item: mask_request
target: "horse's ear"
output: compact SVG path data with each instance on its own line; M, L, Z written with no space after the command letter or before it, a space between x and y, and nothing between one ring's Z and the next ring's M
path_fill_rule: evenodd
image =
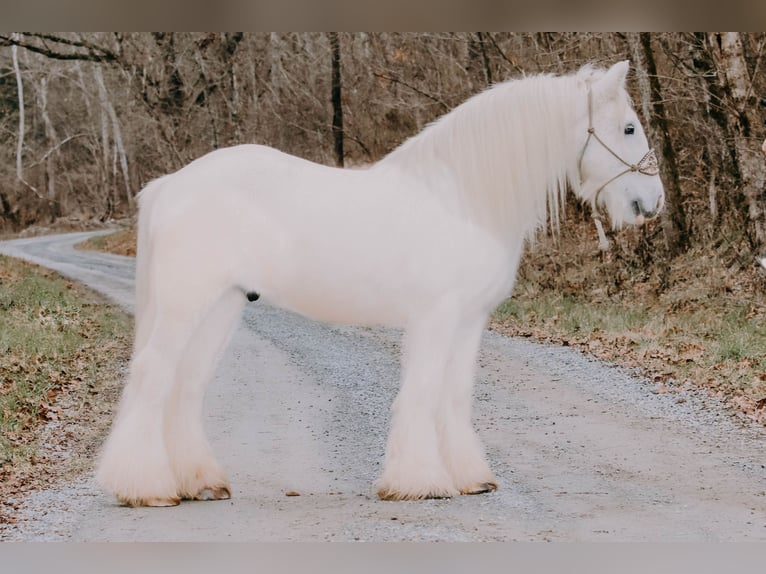
M607 94L613 94L625 87L626 78L629 68L629 61L625 60L612 65L598 82L599 90Z

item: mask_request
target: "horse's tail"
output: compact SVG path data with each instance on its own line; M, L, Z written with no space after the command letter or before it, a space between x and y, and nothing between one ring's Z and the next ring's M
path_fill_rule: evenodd
M152 322L148 317L148 311L150 295L150 284L149 270L152 257L151 225L153 206L160 189L163 178L159 178L152 181L145 186L138 196L137 250L136 257L135 296L135 337L134 350L140 350L148 338Z

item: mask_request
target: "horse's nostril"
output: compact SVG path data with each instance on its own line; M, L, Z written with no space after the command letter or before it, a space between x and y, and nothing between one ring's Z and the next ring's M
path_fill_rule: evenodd
M658 212L658 208L652 209L645 209L642 203L638 200L631 201L631 208L633 212L634 216L639 217L640 216L646 219L651 219L655 217Z

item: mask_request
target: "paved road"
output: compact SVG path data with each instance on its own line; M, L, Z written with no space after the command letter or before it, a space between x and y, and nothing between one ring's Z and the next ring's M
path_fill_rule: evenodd
M330 326L311 322L258 302L250 304L207 395L206 414L211 441L232 479L233 499L219 502L187 502L170 509L123 508L95 487L89 476L34 495L25 501L21 516L25 520L0 536L12 540L126 541L312 541L317 540L424 541L565 540L652 541L766 540L766 461L763 430L732 419L715 402L696 393L654 394L652 385L625 370L593 361L571 350L486 334L483 342L476 396L475 422L501 486L491 494L417 502L381 502L370 489L381 468L390 404L397 389L399 334L392 330ZM0 253L28 259L85 283L130 311L133 303L133 259L72 249L87 233L25 239L0 243ZM291 489L301 496L284 496Z

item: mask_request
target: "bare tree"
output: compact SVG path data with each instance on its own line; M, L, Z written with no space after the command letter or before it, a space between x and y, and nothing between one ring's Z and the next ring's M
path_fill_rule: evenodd
M728 33L712 33L708 35L709 46L719 72L719 77L724 89L725 99L722 103L726 108L726 117L740 178L741 190L747 206L751 241L754 247L763 248L766 244L766 204L764 200L764 186L765 182L764 163L756 143L757 137L752 128L760 123L757 117L758 109L741 34L734 32Z
M333 113L332 122L332 130L334 146L336 165L340 167L344 166L343 129L343 110L341 92L341 66L340 43L337 31L328 33L331 47L331 73L332 77L331 84L331 97Z
M16 44L12 44L11 48L13 67L15 75L17 87L19 117L18 136L16 152L16 177L19 182L24 182L23 173L23 153L25 130L25 115L24 92L23 82L20 69L18 57L18 48Z
M115 153L119 161L124 183L126 201L132 210L134 201L130 180L127 155L123 140L119 122L114 108L108 94L101 69L98 67L94 67L94 75L98 88L99 100L102 111L105 111L110 121L112 133L114 139ZM104 125L104 118L102 114L102 130Z
M48 79L44 74L40 79L38 88L39 108L44 127L48 150L44 156L46 188L46 197L51 220L54 220L61 215L61 207L56 192L56 157L59 152L58 139L56 130L51 120L48 110Z
M676 256L688 247L687 228L675 151L669 131L663 96L656 68L650 33L628 33L627 38L636 72L641 100L641 108L650 142L659 144L661 161L660 166L661 177L666 191L666 208L663 213L663 226L666 242L671 256Z
M62 60L84 60L100 62L116 62L120 60L118 54L110 48L79 38L66 37L59 35L40 33L14 33L9 35L0 33L0 46L22 47L30 51L44 56L51 59Z

